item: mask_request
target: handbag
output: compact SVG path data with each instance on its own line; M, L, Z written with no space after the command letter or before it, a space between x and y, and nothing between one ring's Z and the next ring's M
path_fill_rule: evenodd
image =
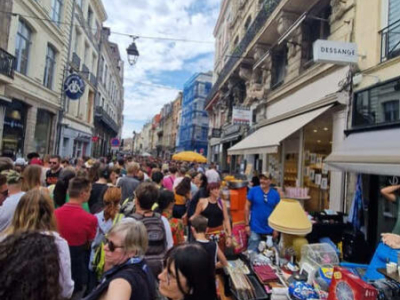
M248 236L246 232L246 227L244 222L238 222L233 224L232 233L232 239L234 251L235 254L239 254L246 250L247 249L248 241Z

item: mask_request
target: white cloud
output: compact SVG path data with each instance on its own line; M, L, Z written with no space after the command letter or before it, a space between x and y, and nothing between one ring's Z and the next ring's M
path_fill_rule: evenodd
M129 37L112 34L110 40L118 43L122 57L125 61L125 100L123 137L130 137L133 130L140 131L143 123L158 113L164 104L174 100L179 91L170 86L164 89L154 86L141 84L137 82L161 85L168 85L158 77L168 71L178 72L182 70L190 71L192 73L211 70L213 65L213 59L214 43L194 43L167 41L148 39L143 37L167 37L214 42L212 34L218 16L220 1L216 0L143 0L138 1L124 0L103 0L108 15L108 19L105 25L111 28L111 32L119 32L142 36L136 42L140 55L136 66L130 67L126 60L126 49L132 41Z

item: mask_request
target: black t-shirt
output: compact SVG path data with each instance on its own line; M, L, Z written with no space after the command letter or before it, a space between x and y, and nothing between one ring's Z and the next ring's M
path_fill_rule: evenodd
M217 262L217 243L213 241L209 241L197 240L196 242L202 246L207 252L208 253L210 258L213 263L214 267Z
M91 213L95 214L103 210L104 206L103 199L108 186L107 184L98 183L94 183L92 186L90 197L88 201L89 208Z
M53 184L56 184L57 182L62 169L60 168L58 171L53 173L51 170L48 170L46 173L46 182L47 186L49 186Z

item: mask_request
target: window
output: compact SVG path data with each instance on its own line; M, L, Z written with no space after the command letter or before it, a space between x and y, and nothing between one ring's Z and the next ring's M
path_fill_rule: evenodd
M103 56L101 56L100 61L100 65L99 67L100 69L98 73L99 73L99 79L102 83L103 79L103 75L105 60Z
M74 51L77 55L79 50L79 45L81 37L81 34L77 28L75 28L75 36L74 47Z
M378 85L366 90L356 93L354 97L353 114L353 122L352 120L353 127L360 127L395 122L400 120L399 109L400 103L400 81L398 79Z
M44 86L50 89L54 88L53 87L55 69L56 59L56 52L54 48L50 45L48 45L47 50L45 67L44 78L44 83L43 81Z
M62 0L52 0L51 15L52 20L55 22L57 22L57 25L60 26L61 18L62 4Z
M105 80L103 82L106 89L107 87L107 79L108 71L108 67L106 64L105 68L105 72L103 80Z
M81 8L82 8L82 0L76 0L76 4Z
M88 8L87 21L87 23L90 31L91 25L92 27L93 17L93 12L91 8L90 9L90 5Z
M16 41L16 48L15 52L16 62L16 70L22 74L27 75L29 55L30 49L32 32L28 25L23 20L19 20L17 36Z
M282 48L277 50L273 51L272 56L272 69L271 88L273 89L281 85L283 82L286 75L287 57L287 48L288 47L284 46Z
M383 106L384 122L391 122L399 120L399 100L392 100L394 101L389 101L382 104Z
M244 27L244 28L246 32L249 28L251 24L252 19L251 16L249 16L246 21Z
M399 35L400 29L400 0L389 0L388 5L388 27L381 33L382 37L382 45L386 51L381 55L384 55L386 59L390 59L396 57L400 55L400 33Z
M88 67L89 60L88 62L89 57L88 59L89 53L89 45L85 43L84 56L84 63L88 68L89 66Z

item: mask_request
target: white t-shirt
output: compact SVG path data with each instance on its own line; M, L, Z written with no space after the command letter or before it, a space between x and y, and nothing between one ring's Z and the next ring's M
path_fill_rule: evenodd
M19 192L19 193L8 196L1 207L0 205L0 232L4 231L11 223L14 213L19 202L21 198L25 193L26 192Z
M161 218L163 222L166 234L167 245L167 249L169 249L173 247L173 242L172 231L169 222L167 218L163 216L161 216Z
M208 184L211 183L216 183L221 181L219 174L215 169L208 169L205 174L207 178Z

